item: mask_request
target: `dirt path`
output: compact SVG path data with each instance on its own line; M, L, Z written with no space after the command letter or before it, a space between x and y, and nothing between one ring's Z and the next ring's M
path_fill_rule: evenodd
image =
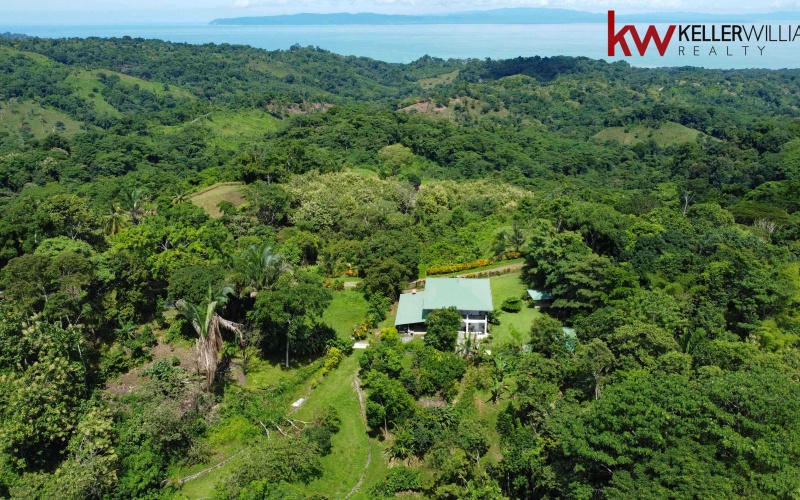
M230 462L245 450L240 450L240 451L218 463L214 465L178 480L178 487L188 482L198 478L207 474L217 469L222 467ZM162 488L167 484L169 480L162 481Z
M358 396L359 400L361 418L364 424L365 432L368 432L368 428L366 420L364 394L361 388L360 382L357 371L353 379L353 386ZM367 459L362 473L356 485L351 490L345 498L347 500L359 490L363 483L371 462L372 450L372 445L368 437L368 443L369 449Z

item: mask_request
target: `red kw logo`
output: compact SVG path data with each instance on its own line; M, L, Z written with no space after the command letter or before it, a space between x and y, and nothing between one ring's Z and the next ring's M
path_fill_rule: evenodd
M609 9L608 14L608 56L615 56L615 48L619 44L625 56L630 57L632 54L628 45L625 35L630 32L634 42L640 55L644 56L651 41L654 42L659 53L663 57L675 31L677 25L670 25L664 38L662 39L654 25L650 25L643 40L640 37L635 26L631 25L625 25L619 32L615 32L615 11Z

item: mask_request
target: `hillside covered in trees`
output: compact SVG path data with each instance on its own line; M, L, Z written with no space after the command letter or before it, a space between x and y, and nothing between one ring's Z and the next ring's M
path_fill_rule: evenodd
M0 498L93 498L433 498L437 499L620 498L794 498L800 491L800 70L639 69L581 58L446 61L429 57L404 65L338 55L313 47L271 52L241 46L176 44L140 39L44 39L19 37L0 42ZM489 340L455 342L460 321L446 308L428 316L428 336L408 342L393 327L398 296L430 275L489 278L494 303ZM535 305L528 289L550 291L553 303Z

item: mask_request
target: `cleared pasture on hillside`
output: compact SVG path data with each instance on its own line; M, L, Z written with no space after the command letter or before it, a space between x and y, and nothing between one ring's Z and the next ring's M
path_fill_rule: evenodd
M205 210L212 218L217 218L222 215L217 205L223 201L228 201L237 207L243 205L245 202L243 191L244 184L237 182L231 182L229 183L220 183L205 189L191 196L190 201L194 204Z

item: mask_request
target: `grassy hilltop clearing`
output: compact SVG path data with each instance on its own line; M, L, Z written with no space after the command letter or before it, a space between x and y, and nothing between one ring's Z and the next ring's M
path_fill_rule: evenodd
M263 499L794 498L800 490L800 70L635 69L625 64L566 57L460 61L424 57L410 64L392 64L297 46L274 53L243 46L171 44L148 39L0 39L0 498ZM408 337L401 300L419 300L447 276L484 290L488 336L459 338L463 312L450 308L425 310L424 336Z

